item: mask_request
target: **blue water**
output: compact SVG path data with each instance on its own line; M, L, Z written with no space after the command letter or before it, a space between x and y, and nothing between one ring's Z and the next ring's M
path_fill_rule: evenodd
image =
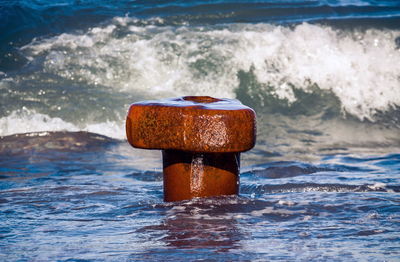
M265 261L272 260L295 261L399 261L400 254L400 1L137 1L35 1L0 1L0 261ZM240 195L169 203L163 203L161 152L130 148L125 137L124 123L129 104L138 101L186 95L203 95L236 98L257 111L257 142L254 149L241 154Z

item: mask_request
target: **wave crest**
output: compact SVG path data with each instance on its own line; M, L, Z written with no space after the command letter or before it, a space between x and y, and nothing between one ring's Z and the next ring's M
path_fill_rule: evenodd
M298 98L295 89L307 93L313 93L316 89L333 93L340 102L340 107L342 111L362 119L373 119L378 112L388 111L400 105L400 53L396 45L396 39L400 32L395 30L380 29L344 31L321 25L301 24L292 28L265 24L236 24L202 27L178 27L149 25L139 26L136 19L118 17L106 26L93 28L83 34L62 34L53 38L36 41L22 48L31 61L42 57L44 70L60 77L96 85L108 86L119 92L148 92L150 96L181 95L213 95L221 97L234 97L240 85L250 86L250 82L241 83L240 72L251 72L258 84L257 94L261 97L267 93L292 105Z

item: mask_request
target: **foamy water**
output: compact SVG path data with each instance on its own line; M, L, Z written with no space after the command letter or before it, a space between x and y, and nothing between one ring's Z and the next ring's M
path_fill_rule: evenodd
M72 132L81 131L85 131L104 135L112 138L121 139L125 139L125 131L123 123L107 122L88 124L81 126L76 126L75 124L63 121L61 118L55 117L53 118L47 115L39 113L23 108L22 110L14 111L8 116L0 119L0 130L2 131L1 136L6 136L15 134L50 131L68 131Z
M374 120L376 113L387 112L400 106L400 52L394 40L400 35L399 30L377 29L345 31L321 25L301 24L292 28L263 24L239 24L197 27L151 25L139 26L137 19L117 17L106 25L92 28L82 33L64 33L54 37L37 39L20 49L32 65L31 72L21 75L11 75L2 79L0 85L5 90L18 92L18 86L34 81L36 86L43 84L59 87L54 91L60 95L68 92L68 82L98 90L101 86L110 97L116 94L141 97L156 98L189 95L210 95L231 98L237 97L236 91L241 84L238 74L242 72L253 75L257 85L249 91L251 97L261 97L260 103L263 108L263 96L270 96L290 105L297 101L296 90L311 93L321 90L329 92L338 98L343 115L352 115L361 120L365 119ZM92 121L88 118L79 120L65 119L59 113L40 108L40 104L46 104L46 87L38 87L37 93L17 95L17 100L28 99L38 102L31 106L25 105L31 116L37 112L37 116L26 119L26 114L16 114L14 109L3 112L0 136L22 131L23 127L5 127L10 120L17 122L29 121L26 131L86 130L94 131L120 138L124 135L109 130L123 126L125 108L108 108L113 105L103 105L120 117L110 116L103 120ZM75 106L76 95L68 97L68 107ZM95 98L100 105L105 104L104 98ZM58 111L66 110L60 103ZM91 127L81 122L93 122ZM51 119L44 120L44 116L52 115Z
M235 90L239 84L237 76L239 71L252 71L261 85L259 93L267 92L266 87L273 87L272 94L291 103L296 100L293 88L311 92L313 88L330 91L339 98L344 111L361 119L372 119L376 111L386 111L400 104L400 81L398 77L400 73L400 52L394 40L400 35L398 30L371 30L350 32L319 25L302 24L290 29L286 27L261 24L252 25L246 24L206 27L135 26L136 20L128 18L114 18L110 25L93 28L83 34L63 34L53 38L36 41L22 48L31 61L44 56L43 68L47 72L64 78L94 85L102 85L112 88L114 92L149 92L153 96L171 95L176 96L188 94L203 95L211 93L218 97L235 97Z

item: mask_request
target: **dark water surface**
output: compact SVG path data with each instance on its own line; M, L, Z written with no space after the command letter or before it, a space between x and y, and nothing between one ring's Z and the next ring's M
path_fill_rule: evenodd
M154 1L54 1L0 1L0 150L0 261L262 261L271 260L294 261L399 261L400 253L400 1ZM209 95L217 97L237 98L257 111L257 143L254 149L242 154L240 195L169 203L162 202L161 152L132 149L125 139L124 121L130 103L147 99L158 99L185 95Z

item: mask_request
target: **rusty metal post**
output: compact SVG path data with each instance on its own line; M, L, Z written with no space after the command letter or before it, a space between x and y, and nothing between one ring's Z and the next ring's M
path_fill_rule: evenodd
M192 96L166 100L138 102L131 105L127 116L126 127L128 141L134 147L148 149L162 149L163 161L164 185L164 201L176 201L200 197L210 197L214 196L238 194L239 184L240 152L249 150L254 146L256 130L255 115L253 110L243 105L238 100L226 99L218 99L206 96Z

